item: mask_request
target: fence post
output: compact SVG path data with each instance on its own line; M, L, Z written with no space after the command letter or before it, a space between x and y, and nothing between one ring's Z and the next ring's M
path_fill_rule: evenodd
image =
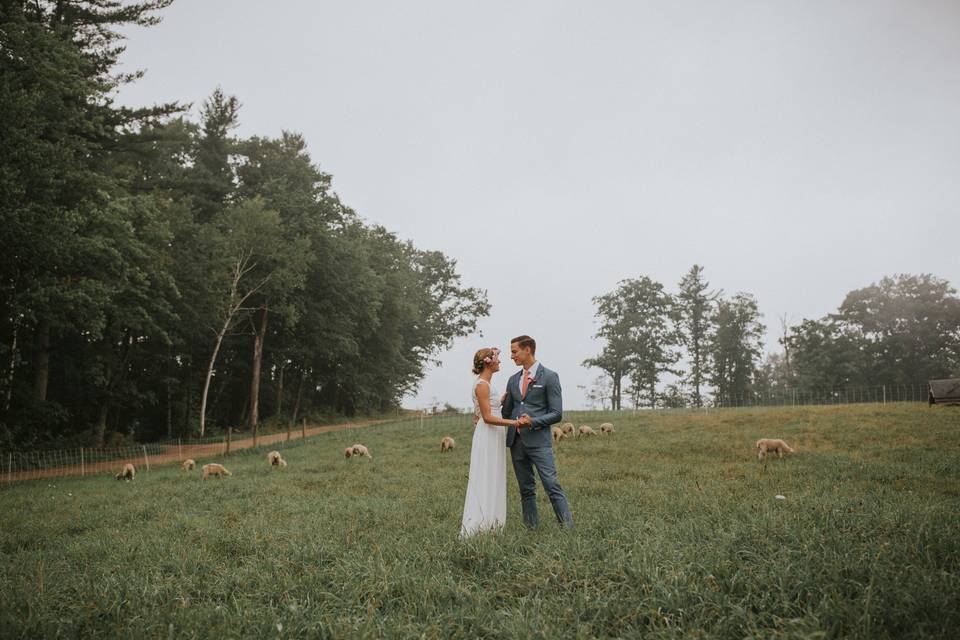
M12 460L13 456L11 452L8 456L8 484L12 484Z
M178 438L178 454L179 458L182 462L183 459L182 452L182 443L180 438Z
M85 472L84 457L83 449L81 446L80 451L81 472L81 476L85 476Z
M306 427L307 419L304 417L302 421L302 439L306 439Z
M286 441L290 443L291 437L291 426L289 420L287 424L286 435Z
M145 458L145 463L147 471L150 471L150 467L149 460L147 452L146 445L142 446L144 456Z
M253 427L252 442L252 447L255 448L257 447L258 433L258 425L254 423Z
M232 437L232 427L228 427L228 430L225 441L225 455L229 454Z
M883 385L883 404L886 404L887 400L886 387L886 385Z

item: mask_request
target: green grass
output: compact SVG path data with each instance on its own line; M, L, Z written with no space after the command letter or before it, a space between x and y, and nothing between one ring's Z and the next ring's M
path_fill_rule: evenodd
M308 445L287 449L288 469L269 469L262 451L237 453L224 460L235 477L203 482L172 467L139 472L136 482L122 483L105 476L23 483L0 491L0 637L434 637L869 638L951 637L960 626L960 411L914 405L854 406L639 414L617 418L617 435L562 443L557 454L560 477L569 495L578 528L570 534L553 526L549 502L540 494L541 529L522 528L515 479L510 469L507 530L461 542L457 538L468 469L471 428L462 421L394 424L318 436ZM754 439L783 436L799 452L791 458L760 466L752 450ZM355 441L368 444L376 460L344 460L341 449ZM454 435L456 451L440 456L440 437ZM575 415L577 423L599 424L598 416Z

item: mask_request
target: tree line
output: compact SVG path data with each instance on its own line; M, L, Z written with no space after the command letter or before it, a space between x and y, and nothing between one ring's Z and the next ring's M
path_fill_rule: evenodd
M489 309L485 292L463 285L453 260L438 252L419 249L382 227L364 222L331 188L331 177L312 160L302 135L285 131L277 138L236 136L241 104L217 88L193 119L188 106L176 102L135 109L114 104L115 89L143 75L118 73L116 64L123 51L120 27L154 25L170 0L153 0L128 4L112 0L0 1L0 271L0 444L20 447L70 443L99 445L125 440L210 434L228 425L255 429L266 418L288 423L311 411L347 414L391 410L416 387L427 365L456 337L470 334Z
M899 274L849 293L835 312L818 319L805 319L793 326L781 320L780 353L763 354L766 329L755 296L742 292L729 296L710 287L702 266L694 265L680 280L675 293L646 276L621 281L614 290L594 298L601 352L583 363L603 371L599 392L614 410L621 409L624 397L635 407L726 406L747 403L750 399L847 386L911 385L939 378L960 377L960 298L949 282L928 274Z

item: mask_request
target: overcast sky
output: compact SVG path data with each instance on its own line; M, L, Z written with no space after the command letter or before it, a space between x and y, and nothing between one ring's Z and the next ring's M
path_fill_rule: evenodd
M702 264L713 287L756 294L768 328L768 348L775 351L779 317L814 318L836 309L846 293L889 274L930 272L960 285L958 206L960 202L960 1L762 1L425 2L177 0L157 27L131 30L124 67L147 69L145 78L121 92L121 102L138 105L177 99L198 105L218 86L242 100L240 135L277 135L284 129L303 133L315 161L334 178L334 190L358 213L426 249L437 249L456 259L465 284L487 289L493 310L480 335L458 340L406 404L423 407L434 398L460 406L470 405L470 363L475 350L528 332L538 340L540 361L560 373L567 408L585 407L582 389L598 375L579 366L598 351L591 297L612 290L620 279L646 274L672 289L693 263ZM501 389L512 364L498 377Z

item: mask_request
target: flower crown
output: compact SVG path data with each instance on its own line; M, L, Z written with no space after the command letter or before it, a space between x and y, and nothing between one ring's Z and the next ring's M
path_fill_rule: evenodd
M493 347L491 349L492 353L484 358L483 362L487 364L491 364L494 360L500 354L500 349Z

